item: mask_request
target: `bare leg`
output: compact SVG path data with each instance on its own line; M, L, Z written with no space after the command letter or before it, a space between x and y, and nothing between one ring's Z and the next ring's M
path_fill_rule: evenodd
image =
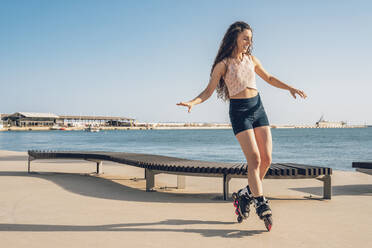
M255 137L259 151L261 160L260 167L260 177L261 181L263 180L271 164L272 160L272 139L270 126L264 126L260 127L254 128Z
M243 152L246 158L248 166L248 180L250 189L254 197L263 196L262 182L260 178L260 171L259 169L261 160L259 150L256 142L255 135L253 128L237 133L236 137L239 142Z

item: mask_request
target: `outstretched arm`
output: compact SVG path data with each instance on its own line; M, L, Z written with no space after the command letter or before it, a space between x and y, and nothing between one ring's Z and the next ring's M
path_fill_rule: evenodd
M223 62L219 62L214 68L208 85L207 86L199 95L192 100L187 102L181 102L176 104L179 106L184 106L188 107L188 112L190 112L192 107L197 104L199 104L207 100L213 93L216 88L218 83L220 79L224 74L226 70L226 66Z
M252 59L255 65L255 72L265 81L271 85L276 87L290 91L291 95L295 98L297 93L300 97L305 98L308 96L302 91L293 87L282 82L273 76L268 73L263 67L259 60L255 57L252 54Z

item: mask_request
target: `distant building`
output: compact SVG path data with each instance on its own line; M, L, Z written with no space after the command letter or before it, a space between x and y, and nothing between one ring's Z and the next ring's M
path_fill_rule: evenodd
M27 127L40 126L52 126L57 122L55 121L59 118L57 115L49 113L41 113L21 112L16 112L16 113L2 117L2 120L9 126Z
M0 129L4 128L4 123L2 119L4 117L8 115L4 114L0 114Z
M124 117L101 116L59 116L59 117L56 124L58 125L67 126L85 126L89 125L98 126L133 126L135 119Z
M135 119L123 117L97 116L60 116L50 113L41 113L21 112L17 112L13 114L1 115L1 120L5 123L3 124L10 127L14 126L19 127L41 127L64 126L72 127L79 126L128 126L132 126L135 121Z

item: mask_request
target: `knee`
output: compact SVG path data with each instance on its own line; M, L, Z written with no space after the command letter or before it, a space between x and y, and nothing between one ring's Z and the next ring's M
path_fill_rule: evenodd
M259 154L253 154L250 158L248 162L248 170L253 171L255 171L259 169L261 162L261 158Z
M261 156L261 166L265 167L269 167L270 166L272 162L272 158L271 155L265 154L267 155Z

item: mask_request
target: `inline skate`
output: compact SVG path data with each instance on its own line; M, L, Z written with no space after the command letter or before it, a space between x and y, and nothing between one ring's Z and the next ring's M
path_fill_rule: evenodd
M233 204L235 208L235 214L237 215L237 219L238 223L241 223L245 218L246 220L249 216L250 210L250 206L253 202L253 199L248 192L246 187L231 195L234 201Z
M272 216L272 212L268 204L268 200L267 200L263 197L257 197L259 198L255 198L255 204L256 212L260 219L264 221L266 228L269 232L271 230L273 223Z

